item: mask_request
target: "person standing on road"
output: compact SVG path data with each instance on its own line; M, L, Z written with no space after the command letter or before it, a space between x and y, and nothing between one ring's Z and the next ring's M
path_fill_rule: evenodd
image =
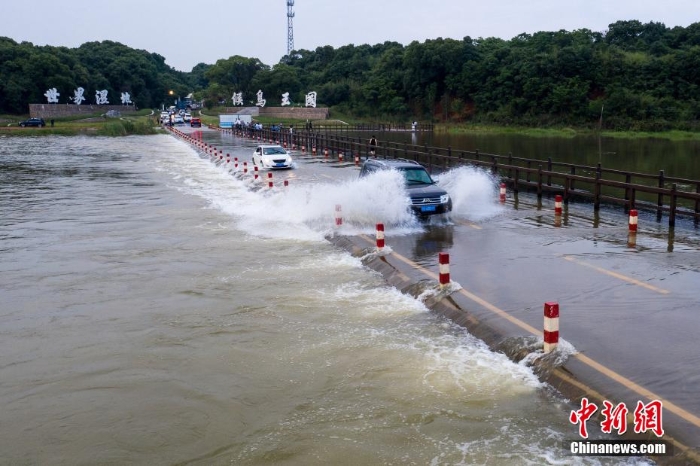
M372 135L369 141L369 155L373 157L376 157L377 140L374 135Z

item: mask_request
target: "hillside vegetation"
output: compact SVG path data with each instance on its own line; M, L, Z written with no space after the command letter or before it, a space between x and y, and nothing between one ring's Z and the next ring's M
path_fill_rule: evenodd
M77 87L84 87L88 98L98 89L107 89L115 101L120 92L129 92L139 108L153 108L173 101L169 91L183 97L192 91L210 107L231 99L233 92L243 92L246 105L254 105L257 90L263 90L269 107L287 91L295 105L303 105L305 93L316 90L319 104L341 113L367 119L420 119L440 122L551 127L577 127L627 131L697 130L700 113L700 23L670 29L660 22L618 21L603 32L580 30L523 34L508 40L493 38L436 39L404 45L394 42L372 45L323 46L313 50L296 50L271 67L254 58L236 55L218 60L215 64L199 64L190 72L179 72L168 66L162 56L108 41L87 43L75 49L18 43L9 38L0 38L0 113L25 114L29 103L47 102L43 94L50 88L57 88L64 103Z

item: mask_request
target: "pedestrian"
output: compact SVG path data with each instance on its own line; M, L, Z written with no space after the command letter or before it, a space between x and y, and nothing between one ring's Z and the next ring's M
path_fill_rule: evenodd
M376 157L377 140L374 135L372 135L370 140L369 141L369 154L374 157Z

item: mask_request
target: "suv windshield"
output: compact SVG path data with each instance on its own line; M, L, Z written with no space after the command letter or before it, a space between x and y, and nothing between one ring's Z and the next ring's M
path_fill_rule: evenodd
M421 167L402 167L397 169L402 173L406 181L407 185L428 184L433 184L433 181L427 171Z

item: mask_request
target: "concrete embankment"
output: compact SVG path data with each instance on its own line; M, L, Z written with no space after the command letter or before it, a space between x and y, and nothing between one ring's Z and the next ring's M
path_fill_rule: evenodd
M700 464L700 456L697 448L700 432L694 415L668 402L664 404L664 422L665 433L661 439L649 432L634 435L632 427L634 420L632 413L636 402L655 395L629 379L629 374L623 376L607 368L616 355L613 347L608 353L610 360L594 360L583 354L564 354L559 350L544 356L542 352L542 337L532 333L539 331L528 324L483 300L466 290L454 290L446 292L424 293L428 289L437 287L437 274L408 258L412 253L396 250L386 254L377 254L373 238L361 236L335 236L327 238L330 242L358 257L362 257L364 265L384 275L386 282L407 294L421 298L429 309L468 329L470 333L484 341L492 350L504 353L517 362L526 359L540 379L570 400L572 410L578 409L581 399L585 398L601 407L606 400L624 401L630 410L627 433L621 436L613 435L610 439L642 440L649 441L663 440L673 446L674 456L653 457L660 464ZM456 282L465 271L459 269L451 275ZM572 425L572 441L577 437L576 426ZM593 416L588 423L599 422L603 419ZM561 414L568 417L568 411Z

